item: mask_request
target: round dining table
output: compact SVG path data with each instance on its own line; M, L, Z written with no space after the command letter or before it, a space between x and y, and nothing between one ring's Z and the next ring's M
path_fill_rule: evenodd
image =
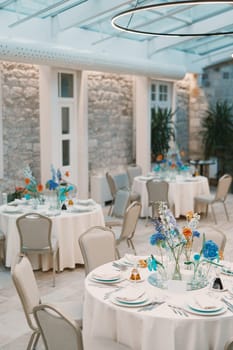
M148 278L154 272L150 272L145 268L138 268L141 276L141 281L137 283L129 281L129 277L131 272L131 267L124 271L120 272L122 280L117 283L110 284L106 283L100 283L93 276L109 273L115 269L111 262L99 267L93 271L86 277L85 284L85 292L83 318L83 332L84 346L85 350L92 350L88 346L90 340L101 336L109 338L128 346L133 350L152 350L150 349L162 350L166 349L173 350L223 350L225 342L232 337L233 321L233 309L224 305L221 312L205 313L204 311L199 313L186 308L186 304L194 298L211 295L211 300L217 303L221 303L220 298L232 295L227 291L214 291L208 286L202 289L191 291L183 291L174 284L168 289L161 289L149 283ZM145 292L147 296L152 302L157 301L155 305L150 308L139 304L134 306L123 303L116 302L116 296L124 291L130 290L132 294L132 288L135 288L135 294ZM225 287L232 288L233 276L233 272L231 276L226 276L222 275ZM229 302L233 304L233 300L231 298Z
M34 212L49 216L52 221L52 236L58 240L59 246L59 270L61 271L67 268L75 268L75 264L83 264L83 260L78 241L79 236L89 228L93 226L104 226L104 217L102 208L99 204L95 203L91 206L75 206L76 209L69 208L66 210L62 210L59 212L48 211L47 207L40 204L36 210L31 208L29 204L20 204L9 206L0 206L0 228L4 233L6 237L6 256L5 263L6 267L11 267L15 260L16 255L19 253L19 236L16 224L16 220L19 216L29 212ZM29 254L30 260L35 270L40 268L45 271L51 268L52 264L51 257L48 255L39 256L35 254Z
M203 176L193 177L183 177L182 175L178 175L175 179L171 180L165 180L169 182L168 198L169 202L169 206L174 212L175 217L178 218L181 216L185 216L188 211L194 211L194 197L201 195L209 195L210 193L209 187L208 178ZM151 215L151 207L148 206L148 196L146 184L147 181L153 178L153 174L152 176L139 176L134 178L132 190L140 194L142 207L141 212L141 217L146 217ZM198 212L205 212L206 206L202 204L196 208Z

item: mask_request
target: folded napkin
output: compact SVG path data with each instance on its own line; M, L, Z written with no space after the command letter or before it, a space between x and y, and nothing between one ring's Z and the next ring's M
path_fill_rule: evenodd
M94 208L92 207L83 207L78 205L74 205L73 207L72 205L71 211L74 212L78 212L83 213L92 211Z
M130 302L135 301L140 298L145 294L145 291L142 289L137 289L133 287L129 286L121 290L115 294L116 299L124 301L128 301Z
M203 295L199 294L201 295L197 295L194 297L195 303L196 301L197 306L201 307L203 309L209 310L214 309L218 306L217 304L217 300L207 295Z
M112 272L108 271L110 272L96 272L92 274L92 277L97 279L106 280L113 280L117 279L116 280L120 278L120 273L116 272Z
M144 181L145 181L149 180L153 178L152 176L141 176L140 175L139 180Z
M85 206L92 206L96 205L96 202L92 199L88 199L86 200L79 200L78 199L77 204Z

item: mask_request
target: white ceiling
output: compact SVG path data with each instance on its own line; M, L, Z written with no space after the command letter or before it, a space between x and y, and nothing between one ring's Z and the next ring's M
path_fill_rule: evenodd
M111 20L114 15L122 11L150 4L168 3L172 1L115 0L0 0L0 59L4 59L72 67L80 67L86 69L107 70L151 75L162 78L180 78L187 72L201 72L203 67L224 61L229 61L233 52L233 34L227 34L219 36L201 37L197 36L175 37L145 36L119 31L112 27ZM173 6L167 9L150 9L139 14L130 15L126 18L120 19L120 23L135 29L167 33L192 33L229 32L233 31L233 0L229 3L222 1L221 4L178 6Z

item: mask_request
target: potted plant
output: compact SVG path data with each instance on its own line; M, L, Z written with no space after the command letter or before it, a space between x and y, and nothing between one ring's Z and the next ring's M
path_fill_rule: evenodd
M222 175L227 172L232 172L233 166L232 168L233 146L233 111L232 106L226 101L222 102L218 100L215 105L210 107L205 116L202 122L202 126L203 128L202 133L204 149L205 160L212 156L218 158L218 177Z
M171 139L175 140L174 124L172 119L174 114L171 109L166 109L168 108L163 109L159 107L158 109L152 108L151 113L151 153L152 161L156 161L161 155L163 156L168 153L169 147L169 143Z

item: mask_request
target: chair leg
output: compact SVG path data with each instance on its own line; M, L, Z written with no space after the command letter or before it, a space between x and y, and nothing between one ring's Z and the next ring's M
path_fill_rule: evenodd
M132 239L128 239L128 245L130 243L132 249L134 253L134 255L137 255L135 247L133 243Z
M55 287L55 281L56 267L56 258L57 254L55 253L53 253L53 287Z
M27 350L32 350L36 348L34 346L35 342L34 340L38 333L39 332L35 331L31 334L31 336L29 340L28 347L27 345Z
M223 204L225 212L227 219L227 221L229 221L229 217L227 209L225 202L223 202Z
M117 258L120 259L121 258L118 248L116 247L115 249Z
M214 210L213 205L211 205L212 215L213 215L215 224L217 224L216 216Z
M39 332L38 332L35 338L35 340L33 344L33 350L35 350L37 346L38 340L39 342L40 334Z

